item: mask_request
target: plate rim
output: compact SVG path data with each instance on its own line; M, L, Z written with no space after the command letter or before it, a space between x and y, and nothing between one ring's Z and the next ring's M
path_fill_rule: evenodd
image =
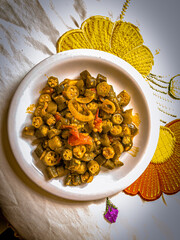
M85 201L101 199L108 196L118 193L130 185L142 174L150 162L152 157L148 161L146 160L138 162L135 169L131 170L127 175L120 179L121 183L121 187L114 188L107 192L99 193L88 195L89 194L84 195L80 193L78 194L66 191L61 192L60 188L58 192L56 187L43 180L36 173L35 175L30 172L28 168L29 166L27 162L25 162L25 165L22 163L18 147L15 134L12 134L13 130L13 118L10 116L14 116L17 108L18 100L19 93L21 93L23 88L28 84L31 78L36 71L39 71L45 67L48 62L52 64L57 61L61 61L72 58L77 57L90 57L103 60L109 61L119 67L123 68L130 76L134 78L138 86L144 94L149 94L145 98L147 102L148 106L150 106L150 101L152 106L148 109L150 114L150 123L156 123L150 131L148 145L151 145L151 152L147 148L144 155L150 154L150 156L153 156L158 142L159 134L159 128L160 126L158 113L157 108L152 92L151 92L148 84L143 77L134 67L124 60L110 53L98 50L90 49L74 49L55 54L46 58L34 66L25 76L21 81L14 94L11 101L8 113L8 135L11 148L17 162L26 175L37 185L42 188L46 191L54 195L67 199L81 201ZM130 180L127 186L126 180L127 176ZM137 170L140 166L141 171ZM33 168L33 172L36 170ZM135 173L136 177L133 177ZM16 107L14 107L14 102L15 104ZM138 81L136 80L138 77Z

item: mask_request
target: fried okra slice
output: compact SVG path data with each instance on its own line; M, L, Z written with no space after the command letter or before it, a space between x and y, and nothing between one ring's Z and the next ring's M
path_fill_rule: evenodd
M122 130L122 129L121 125L115 125L111 128L110 132L112 136L121 136Z
M85 172L85 173L81 175L81 182L84 183L88 183L92 182L92 181L94 177L91 173L87 172Z
M69 86L66 88L65 89L63 92L63 95L69 100L79 96L79 90L76 86L72 85L73 86Z
M42 125L36 130L35 135L38 139L39 138L46 137L48 135L49 127L46 125Z
M117 113L115 113L115 115L114 113L111 119L111 120L113 123L114 124L119 124L119 125L123 122L123 118L121 114Z
M46 169L48 176L50 179L58 177L58 175L56 167L52 166L48 166Z
M67 173L68 175L70 171L67 169L66 170L63 166L59 166L55 169L57 170L58 177L62 177L67 175Z
M38 101L39 105L41 105L45 103L46 102L50 102L51 100L51 96L48 94L41 94Z
M66 161L70 161L72 158L73 157L72 150L68 149L64 149L62 155L63 159Z
M51 76L49 77L47 82L49 86L53 88L58 86L58 78L54 77L55 76Z
M104 81L105 82L101 82L98 84L96 90L97 88L97 94L103 97L108 96L109 92L111 88L111 87L108 83Z
M103 120L102 123L102 132L105 133L109 132L113 126L113 124L108 118L107 120Z
M101 153L100 155L99 155L95 158L95 162L96 160L100 166L104 164L106 162L106 158L104 156L103 157Z
M61 132L62 131L55 128L53 128L49 130L47 135L48 135L49 140L50 139L60 134Z
M124 151L128 151L132 148L133 144L133 142L131 136L124 136L122 139L122 143L124 147Z
M95 78L91 76L87 76L86 81L86 87L89 88L95 88L96 86L96 85L97 81L96 83L96 78Z
M62 142L59 136L56 136L54 137L49 140L48 141L48 145L50 149L54 150L61 147L62 146Z
M76 171L76 173L80 174L84 174L87 170L87 166L86 162L81 162L80 166L79 167Z
M53 166L59 163L60 161L60 159L54 151L47 151L45 155L42 160L44 160L42 161L46 164L45 165L49 166Z
M81 178L79 174L72 174L71 177L71 183L73 186L77 186L81 184Z
M129 125L128 123L129 130L130 128L131 136L133 137L138 134L138 129L135 124L131 123Z
M120 141L117 140L113 142L112 145L113 148L115 152L115 154L120 156L124 151L124 147Z
M86 70L85 70L81 72L80 75L83 80L86 80L88 76L91 77L91 74Z
M108 147L104 147L103 150L103 155L106 159L110 159L114 157L115 153L114 148L110 146Z
M79 168L81 164L81 161L77 159L73 158L72 160L68 161L69 163L68 169L72 171L77 171Z
M100 82L107 82L107 77L102 75L102 74L99 73L96 78L97 82L98 85Z
M122 112L123 119L123 123L128 124L132 123L132 117L133 117L132 113L133 109L127 109L126 111Z
M84 155L86 151L86 147L83 145L77 145L79 146L75 146L73 149L73 154L76 158L80 158L81 159Z
M35 130L34 126L26 126L25 128L24 126L23 133L24 135L29 136L34 136Z
M109 159L107 159L105 163L104 162L103 167L107 168L111 170L115 168L115 166L114 162Z
M124 90L120 92L117 96L118 99L121 106L123 106L123 107L128 105L130 101L131 98L127 91Z
M122 127L121 137L128 135L130 136L131 134L131 130L127 124L123 124L121 125Z
M48 103L47 110L48 113L52 113L53 115L56 114L57 110L57 104L53 101L52 101Z
M46 123L46 124L50 126L55 125L56 121L56 118L52 115L54 114L48 113L44 116L44 119Z
M38 128L42 125L43 125L44 121L43 123L43 119L39 116L37 117L33 117L32 122L32 126L35 126L33 127Z
M88 161L87 167L89 171L92 175L94 175L98 173L99 173L100 169L100 167L98 163L96 162L98 161L92 160L89 162Z

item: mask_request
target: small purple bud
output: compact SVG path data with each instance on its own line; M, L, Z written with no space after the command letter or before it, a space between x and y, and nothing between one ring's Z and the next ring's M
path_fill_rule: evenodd
M107 197L106 206L106 211L104 215L104 216L108 221L112 223L116 222L116 221L118 214L118 209L110 202L108 198Z

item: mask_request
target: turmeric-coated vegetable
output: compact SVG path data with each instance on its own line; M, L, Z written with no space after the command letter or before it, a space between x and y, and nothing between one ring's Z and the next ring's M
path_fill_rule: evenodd
M106 161L103 165L103 167L107 168L112 170L113 168L114 170L115 166L114 162L109 159L107 160Z
M46 153L44 157L43 156L43 161L45 164L45 165L49 166L53 166L59 163L60 161L60 159L54 151L49 151L47 152Z
M54 137L49 140L48 141L48 146L51 148L49 149L56 150L54 149L58 148L62 146L62 142L59 136L56 136Z
M114 157L115 153L114 148L110 146L111 147L104 147L103 150L103 155L106 159L110 159Z
M51 101L50 103L49 101L47 108L47 112L50 113L55 114L57 111L57 104L55 102Z
M122 130L121 137L125 136L126 135L131 135L131 130L127 124L122 124L121 127L122 125Z
M75 146L73 149L73 155L77 158L82 158L84 155L86 151L86 147L83 145L78 145L80 146Z
M69 99L69 100L79 96L79 91L77 87L75 86L69 86L66 88L65 89L63 93L64 96L68 99Z
M49 139L50 139L56 136L57 134L58 136L61 132L62 131L55 128L53 128L47 131L49 132L47 134Z
M83 97L76 98L76 100L77 102L86 104L91 102L94 98L94 97L92 94L91 96L87 96L83 98Z
M81 184L81 179L79 174L72 174L71 178L71 182L73 186L77 186Z
M69 161L72 159L73 153L72 155L72 150L68 149L64 149L63 152L63 154L62 155L64 160Z
M57 169L53 166L49 166L45 169L47 169L47 173L50 179L53 178L59 177L58 176Z
M114 125L115 124L121 124L123 122L123 118L121 114L117 113L115 115L114 113L111 119Z
M88 111L88 115L82 114L75 109L74 104L76 101L73 99L68 102L68 107L73 116L79 120L83 122L88 122L94 119L94 117L91 111Z
M115 125L111 128L110 132L112 136L121 136L122 129L121 125Z
M46 84L41 91L33 114L32 120L32 124L23 128L23 135L36 137L32 144L37 146L34 151L39 159L45 166L47 175L49 179L58 179L64 176L64 184L69 187L74 186L78 186L82 184L89 184L99 173L102 166L110 170L116 168L123 167L123 155L125 151L129 151L133 145L133 140L138 132L138 128L136 127L134 117L132 113L133 109L127 107L131 98L125 89L117 96L114 87L107 82L107 77L100 73L95 77L90 74L86 69L80 73L79 78L72 79L67 78L58 84L58 78L54 76L49 77ZM122 80L118 78L120 86Z
M25 128L24 126L23 133L24 135L29 136L34 136L34 134L35 130L33 126L26 126Z
M51 100L51 96L48 94L42 94L39 98L39 102L38 100L39 104L44 104L46 102L50 102Z
M97 103L93 101L94 102L90 102L87 106L88 110L89 110L94 114L96 114L98 108L98 104Z
M47 82L49 86L53 88L57 86L58 84L58 78L54 77L55 76L51 76L48 78L48 82Z
M124 136L122 139L122 143L124 147L125 152L126 151L129 151L132 147L133 144L132 139L130 136Z
M106 98L103 102L101 107L103 111L105 111L107 113L113 114L116 110L115 104L111 101L110 101L107 99Z
M54 114L48 113L44 116L45 121L47 124L47 125L51 126L55 124L56 122L56 118L52 115Z
M123 119L123 123L128 124L130 124L132 121L132 109L128 109L122 113Z
M81 182L84 183L88 183L92 182L93 178L93 175L88 172L85 172L85 173L81 175Z
M94 160L91 160L87 165L87 167L89 171L92 175L94 175L98 172L100 167L98 163Z
M78 174L84 174L86 172L87 168L87 164L85 162L81 162L80 166L79 167L76 171Z
M95 80L97 79L91 76L87 76L86 81L86 87L88 88L92 88L96 87L97 80Z
M119 101L121 106L127 106L129 103L131 98L129 94L128 95L127 91L123 90L123 91L119 93L117 97Z
M46 125L42 125L36 130L35 135L38 139L39 138L46 137L48 135L49 127Z
M105 133L109 132L113 126L113 123L109 120L103 120L102 123L102 132Z
M111 88L110 85L107 84L107 82L100 82L97 86L97 94L103 97L108 96L109 92Z
M39 117L33 117L32 123L32 127L33 125L35 128L39 128L42 124L43 126L43 119L42 118L38 116Z
M35 110L34 112L34 116L41 116L42 118L42 110L44 106L42 105L38 105Z
M69 174L70 171L67 169L66 169L62 166L58 166L56 169L57 173L59 177L66 176L68 174Z

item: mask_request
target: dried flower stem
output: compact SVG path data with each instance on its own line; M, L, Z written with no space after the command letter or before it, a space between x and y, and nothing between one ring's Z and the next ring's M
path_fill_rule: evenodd
M126 11L129 5L130 1L131 0L126 0L126 1L123 6L120 16L120 20L122 21L124 17Z

